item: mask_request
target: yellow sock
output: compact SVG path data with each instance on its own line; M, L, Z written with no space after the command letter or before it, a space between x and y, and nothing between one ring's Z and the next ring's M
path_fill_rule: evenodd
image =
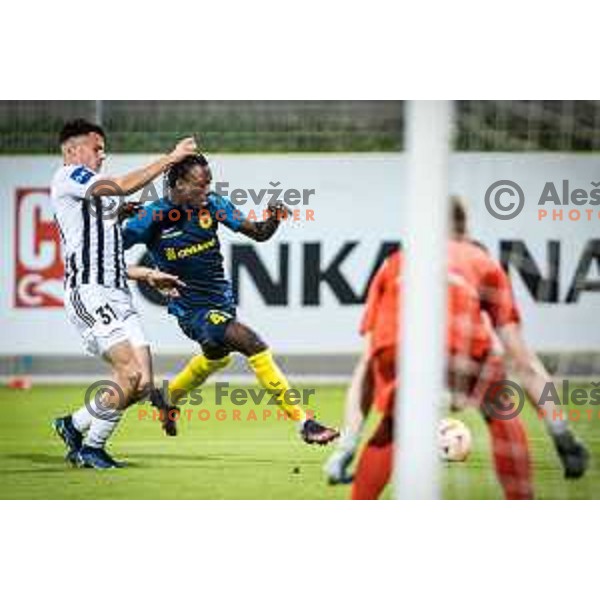
M304 421L307 416L296 399L293 399L295 404L291 404L286 401L285 392L291 389L285 376L274 361L272 354L270 350L266 350L248 358L248 362L262 387L274 394L279 394L279 399L282 407L292 420L297 421Z
M223 358L215 360L208 359L203 355L196 355L187 364L169 383L169 396L176 399L181 397L200 385L213 373L227 366L232 360L230 355Z

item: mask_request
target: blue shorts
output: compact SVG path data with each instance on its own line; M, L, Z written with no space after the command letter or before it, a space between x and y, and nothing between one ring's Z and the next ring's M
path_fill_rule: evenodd
M187 337L197 342L202 346L220 346L224 345L224 337L226 328L229 323L236 318L236 309L234 305L230 305L222 308L214 309L209 308L196 310L191 313L187 313L178 319L179 326Z

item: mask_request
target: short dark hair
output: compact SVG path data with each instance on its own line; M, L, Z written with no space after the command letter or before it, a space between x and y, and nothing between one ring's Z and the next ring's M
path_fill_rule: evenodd
M175 187L178 180L185 177L193 167L198 166L204 167L208 166L208 162L205 156L201 154L194 154L187 157L175 164L167 171L166 176L167 185L171 190Z
M72 120L65 123L62 128L59 135L59 144L61 145L68 140L74 137L91 133L96 133L106 140L106 135L104 131L100 126L82 118L79 118Z

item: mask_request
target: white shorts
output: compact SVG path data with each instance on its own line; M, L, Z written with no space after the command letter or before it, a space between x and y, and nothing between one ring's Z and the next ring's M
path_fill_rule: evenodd
M133 305L130 290L119 288L112 288L99 285L90 284L65 289L65 306L69 321L74 324L79 334L82 338L85 352L91 355L102 355L114 345L124 341L129 341L134 347L147 346L139 315Z

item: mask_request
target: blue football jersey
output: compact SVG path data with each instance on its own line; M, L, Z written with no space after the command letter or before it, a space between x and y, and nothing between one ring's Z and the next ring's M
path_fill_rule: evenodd
M234 231L238 231L246 217L226 198L211 192L207 199L207 206L200 209L189 206L178 206L165 198L149 204L137 215L129 219L123 227L123 240L125 250L136 244L145 244L156 266L164 272L177 275L187 286L179 289L181 297L169 300L169 311L178 317L199 308L226 308L233 305L233 297L230 283L226 277L218 234L218 228L220 223Z

